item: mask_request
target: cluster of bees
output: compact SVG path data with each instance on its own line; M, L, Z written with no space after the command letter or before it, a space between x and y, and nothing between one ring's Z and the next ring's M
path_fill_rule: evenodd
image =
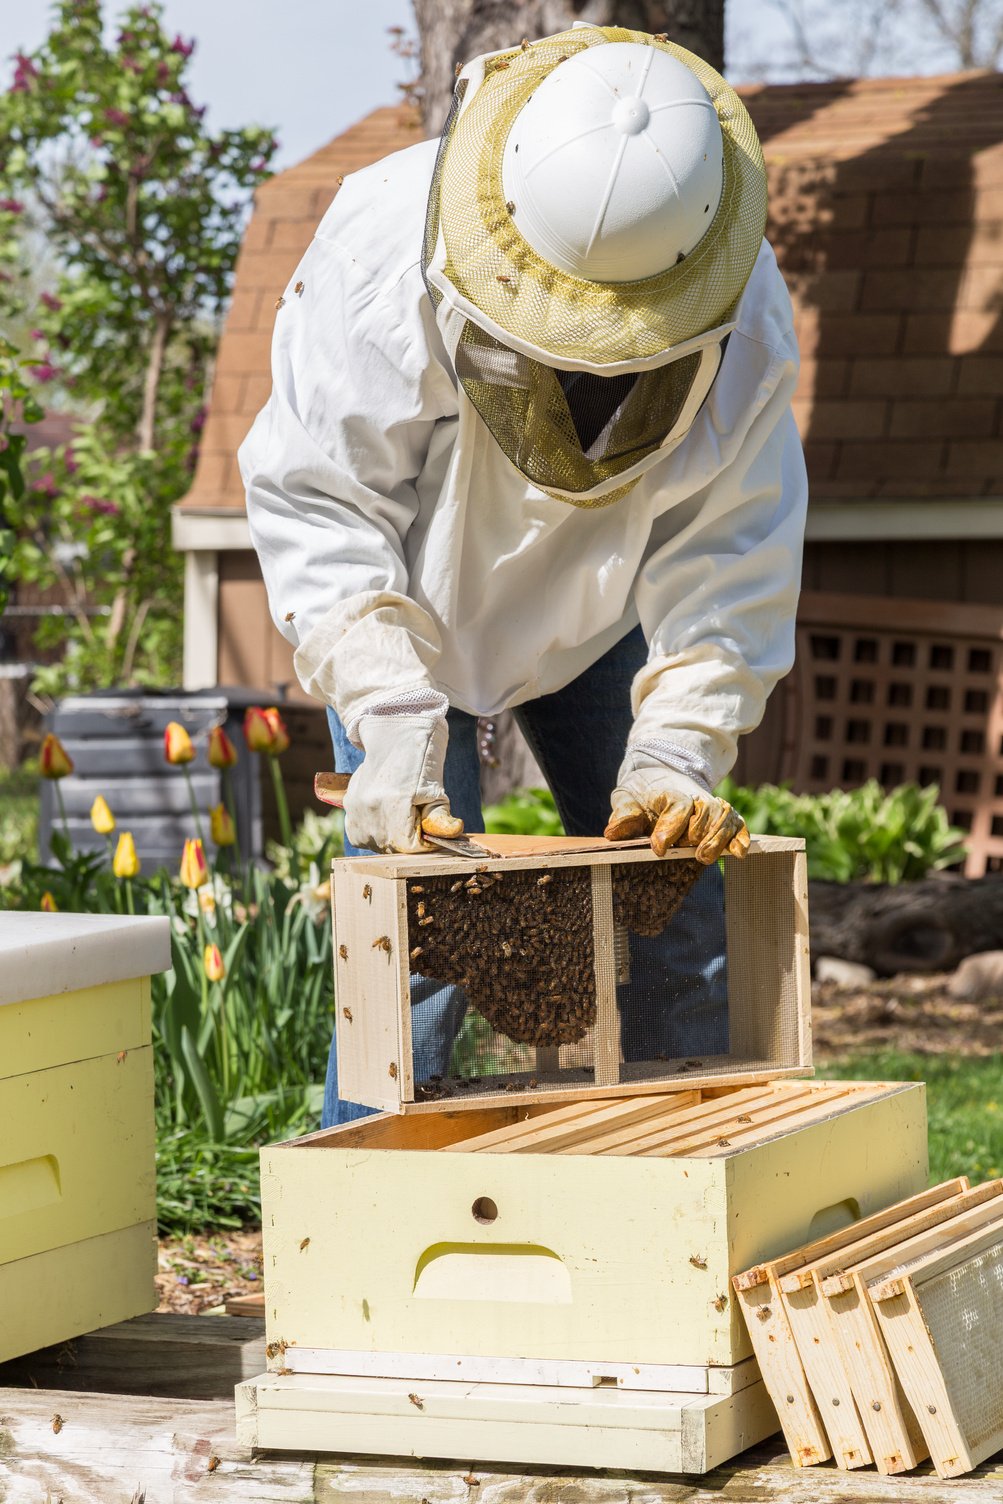
M537 870L501 872L476 871L470 878L426 877L407 885L411 972L462 985L472 1006L497 1030L514 1042L537 1046L571 1043L582 1039L595 1019L594 953L590 875L588 867L569 867L541 873Z
M614 867L612 875L612 897L614 922L642 936L652 937L660 934L669 922L705 867L694 859L673 859L652 863L627 863Z

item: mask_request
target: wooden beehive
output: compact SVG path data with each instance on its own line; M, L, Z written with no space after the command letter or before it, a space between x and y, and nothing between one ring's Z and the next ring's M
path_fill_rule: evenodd
M156 1232L154 1114L149 975L171 965L167 919L65 914L0 914L0 1257L0 1361L151 1310L155 1306Z
M385 1114L261 1151L267 1333L271 1372L238 1389L238 1428L244 1440L264 1447L395 1452L700 1472L777 1428L730 1286L734 1272L921 1189L927 1174L923 1086L772 1080L749 1086L676 1085L671 1091L457 1108L439 1103L421 1114Z
M705 1057L639 1058L624 1036L634 926L647 924L671 889L700 871L686 850L657 859L646 842L626 844L479 836L497 854L479 863L446 855L361 857L334 862L332 870L337 1041L340 1091L344 1099L395 1112L431 1111L447 1099L457 1108L490 1102L656 1092L684 1084L734 1084L809 1073L811 1064L807 889L803 841L757 836L745 860L724 859L725 928L727 943L728 1052ZM518 1016L513 997L526 997L529 1011L549 999L551 986L563 992L573 1023L564 1035L531 1028L517 1040L496 1027L479 1069L453 1070L443 1079L417 1080L411 1026L412 974L452 979L427 968L430 949L443 961L444 930L459 971L469 973L467 995L490 1017ZM518 987L507 969L529 953ZM646 999L652 1009L671 1007L669 992ZM535 944L540 975L531 974ZM663 931L671 941L671 917Z

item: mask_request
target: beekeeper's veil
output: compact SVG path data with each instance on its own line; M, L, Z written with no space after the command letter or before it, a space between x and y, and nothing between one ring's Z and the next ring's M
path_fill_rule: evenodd
M647 468L684 436L710 390L737 305L759 252L766 218L766 181L761 150L751 120L737 95L712 68L679 46L644 33L583 25L524 47L477 58L461 72L440 146L429 203L423 262L428 289L465 393L508 458L536 487L583 508L605 506L623 496Z

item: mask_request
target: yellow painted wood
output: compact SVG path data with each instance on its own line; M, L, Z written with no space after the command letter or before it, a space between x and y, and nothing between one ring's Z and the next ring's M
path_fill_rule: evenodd
M730 1366L751 1355L749 1339L729 1299L731 1275L809 1241L833 1207L849 1203L863 1216L920 1189L927 1177L924 1091L920 1085L891 1086L873 1100L837 1099L840 1083L833 1085L834 1115L773 1139L714 1157L433 1153L403 1147L418 1120L402 1119L389 1149L382 1118L261 1152L268 1340L309 1347ZM492 1261L492 1249L509 1251L520 1244L535 1258L559 1259L567 1273L570 1301L524 1301L510 1267ZM483 1258L482 1299L423 1298L414 1292L419 1275L436 1257ZM493 1220L484 1220L485 1203L493 1203Z
M148 1045L123 1052L11 1077L0 1083L0 1268L7 1263L155 1217L155 1193L152 1047Z
M777 1430L777 1418L761 1381L729 1396L668 1394L610 1389L570 1389L478 1383L341 1378L328 1375L263 1375L236 1388L237 1440L252 1447L282 1450L369 1453L431 1457L482 1457L521 1463L701 1474Z
M149 1045L151 1036L149 978L137 978L0 1006L0 1079ZM39 958L39 982L44 986L44 963L41 951Z
M9 1262L0 1263L0 1362L153 1310L158 1301L154 1283L157 1255L156 1227L153 1219ZM3 1222L0 1218L0 1250L3 1246Z

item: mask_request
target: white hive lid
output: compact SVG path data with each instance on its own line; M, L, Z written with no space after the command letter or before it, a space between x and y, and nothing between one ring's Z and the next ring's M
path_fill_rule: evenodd
M170 968L170 923L166 917L29 912L0 912L0 1006L156 973Z

